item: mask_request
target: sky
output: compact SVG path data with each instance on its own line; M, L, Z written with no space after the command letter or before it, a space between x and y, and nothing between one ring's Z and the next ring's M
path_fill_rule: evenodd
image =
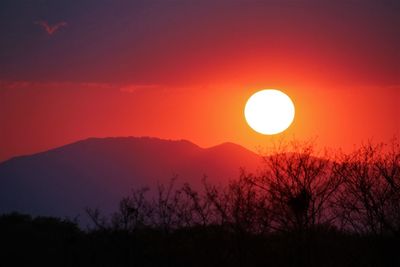
M229 141L256 150L279 138L315 139L323 146L347 150L365 140L386 141L400 132L400 2L395 0L182 0L150 0L44 1L0 0L0 162L15 156L38 152L90 137L125 136L151 136L169 139L187 139L201 146L206 147ZM246 123L243 113L245 102L254 92L267 88L280 89L291 97L296 107L296 117L288 130L276 136L264 136L253 131Z

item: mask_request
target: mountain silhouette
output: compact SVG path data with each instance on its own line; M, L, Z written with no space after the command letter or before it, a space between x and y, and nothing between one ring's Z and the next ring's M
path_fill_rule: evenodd
M224 183L238 176L241 167L253 173L261 162L260 156L238 145L231 143L226 143L209 148L202 148L186 140L173 141L147 137L114 137L112 138L91 138L39 153L27 156L15 157L0 164L0 213L15 211L29 213L35 215L44 215L64 217L83 216L85 207L98 208L106 213L115 210L120 199L130 193L132 189L137 189L148 186L151 190L149 194L156 188L157 184L168 184L172 177L177 176L177 184L187 182L195 187L199 187L204 176L213 184Z

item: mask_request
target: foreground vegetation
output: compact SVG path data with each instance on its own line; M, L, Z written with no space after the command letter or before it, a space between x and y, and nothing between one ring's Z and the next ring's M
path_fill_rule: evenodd
M367 144L349 154L316 153L313 145L293 143L277 145L265 159L265 169L256 175L242 172L239 178L224 186L210 185L204 179L204 186L200 191L187 184L178 186L174 179L169 185L160 185L153 193L145 188L136 190L121 200L118 211L110 216L105 216L97 209L87 209L87 213L93 222L91 229L81 230L75 222L53 218L39 217L33 218L29 215L9 214L0 217L0 232L4 258L19 266L32 264L66 266L400 266L400 256L398 252L400 237L400 148L398 142L394 141L389 144Z

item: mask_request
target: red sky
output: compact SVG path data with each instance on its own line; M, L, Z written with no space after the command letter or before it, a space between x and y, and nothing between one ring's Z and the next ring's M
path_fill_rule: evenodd
M400 33L399 4L395 1L354 0L322 1L289 0L279 1L207 1L121 1L116 4L104 0L95 2L85 1L72 4L68 1L45 1L29 4L23 1L3 1L0 5L0 32L2 39L0 46L0 161L17 155L33 153L92 136L152 136L175 139L187 139L202 146L209 146L228 141L243 145L253 150L283 136L304 139L317 137L317 142L324 146L348 149L364 140L384 141L399 133L400 101ZM265 88L281 89L293 99L296 107L295 123L283 134L273 137L263 136L252 131L245 122L243 115L244 104L249 96L256 91ZM48 25L66 24L49 35L36 21L47 21Z

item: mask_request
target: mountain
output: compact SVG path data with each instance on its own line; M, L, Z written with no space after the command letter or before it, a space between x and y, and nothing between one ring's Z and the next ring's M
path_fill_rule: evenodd
M15 211L29 213L35 215L64 216L73 217L84 214L84 207L99 208L107 213L116 209L118 201L135 189L147 186L154 190L158 183L168 183L174 175L178 175L177 183L190 182L195 188L200 186L202 178L206 175L209 182L214 183L226 183L229 179L237 177L241 166L250 172L254 172L261 163L260 156L238 145L231 143L226 143L209 148L202 148L186 140L173 141L147 137L116 137L114 138L90 138L37 154L13 158L0 164L0 213Z

